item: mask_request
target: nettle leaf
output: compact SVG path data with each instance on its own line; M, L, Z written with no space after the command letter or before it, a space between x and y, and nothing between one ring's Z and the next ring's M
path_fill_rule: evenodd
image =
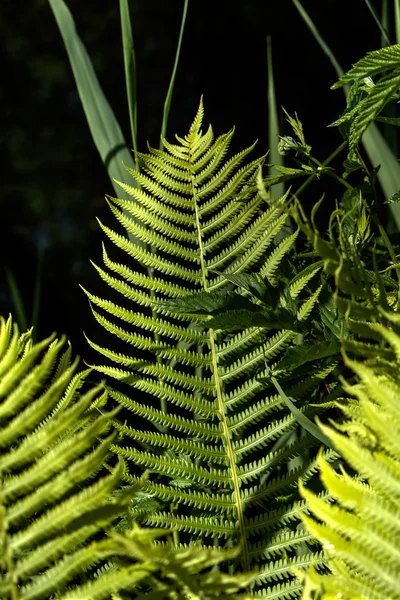
M361 162L357 157L357 155L353 152L348 154L347 158L343 161L343 164L345 171L343 176L347 178L350 174L360 170L362 170L363 167Z
M334 303L332 296L327 297L322 299L318 305L319 319L318 324L322 323L325 340L328 336L329 331L335 338L340 339L343 335L345 327L344 317L342 313L340 313Z
M309 170L291 168L278 165L266 165L269 167L273 167L279 173L276 175L274 175L264 178L263 181L266 188L270 187L274 185L300 177L309 176L310 174Z
M163 302L155 303L155 308L181 313L204 315L212 315L226 311L244 308L248 311L260 311L259 307L249 300L245 298L235 291L224 291L222 292L199 292Z
M244 328L257 327L268 329L284 329L295 332L299 331L299 326L295 317L290 311L284 308L280 308L272 310L261 310L255 312L244 309L234 310L229 310L207 321L207 326L213 329L219 329L227 331L231 331Z
M391 46L370 52L362 59L358 61L355 65L334 84L332 85L331 89L336 89L342 87L347 84L362 80L365 78L373 76L391 69L395 69L399 68L400 62L400 45L396 44Z
M289 123L292 128L294 132L294 133L299 140L301 145L306 146L306 143L303 130L303 126L301 122L298 117L297 113L295 113L295 117L292 117L283 107L283 112L285 113L287 122Z
M399 69L382 78L372 89L367 97L362 101L357 115L351 125L349 139L349 153L354 152L364 132L370 123L372 123L379 113L384 107L393 97L395 93L400 87L400 72Z
M273 304L275 306L279 300L280 291L276 286L272 286L267 280L263 279L258 275L254 273L242 273L238 274L222 273L217 273L223 276L226 280L238 287L248 292L255 297L264 302Z
M341 343L337 340L333 340L329 341L322 341L318 343L312 342L306 342L301 345L289 349L283 358L279 363L278 368L283 368L290 367L292 370L308 362L314 362L323 358L336 355L340 353Z

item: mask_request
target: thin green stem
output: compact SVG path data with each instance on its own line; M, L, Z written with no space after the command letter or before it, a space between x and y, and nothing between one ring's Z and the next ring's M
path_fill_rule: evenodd
M322 166L328 166L332 161L341 151L347 147L347 143L348 142L344 141L334 150L322 164ZM297 196L304 191L317 176L317 174L311 174L305 181L296 192L296 196Z
M338 175L333 171L326 171L326 174L331 177L335 179L347 188L349 189L353 189L353 186L350 184L344 179ZM324 168L324 164L319 161L315 158L308 154L308 158L315 164L320 168Z
M371 14L380 30L382 37L388 45L391 45L391 42L387 33L380 21L377 15L375 10L370 1L371 0L364 0Z
M292 0L297 9L301 16L325 54L327 55L335 70L339 77L343 75L344 71L336 59L332 51L322 37L319 32L317 28L306 11L303 7L299 0Z

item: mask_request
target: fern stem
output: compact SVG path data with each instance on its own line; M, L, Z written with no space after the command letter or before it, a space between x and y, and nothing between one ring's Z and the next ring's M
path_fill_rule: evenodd
M217 354L215 344L214 330L210 329L209 335L212 357L213 370L217 395L217 400L220 413L222 426L225 439L226 449L229 462L233 485L234 495L236 504L237 516L240 533L240 543L243 553L243 565L246 572L250 567L250 562L247 544L244 517L243 505L240 498L240 484L237 472L236 465L229 428L227 423L224 404L223 400L221 382L218 375L218 371Z
M215 333L213 329L209 329L209 335L212 365L212 369L216 391L217 400L220 417L225 440L225 446L231 473L240 534L240 543L243 554L243 566L246 571L250 569L250 561L248 549L246 541L246 535L243 506L240 496L240 482L238 476L230 431L228 426L223 398L223 384L219 376L217 352L215 338ZM194 200L196 223L198 237L200 260L204 290L208 291L207 269L201 230L200 216L198 206L196 188L194 184L194 180L192 175L192 192ZM189 154L191 161L192 159L191 152Z

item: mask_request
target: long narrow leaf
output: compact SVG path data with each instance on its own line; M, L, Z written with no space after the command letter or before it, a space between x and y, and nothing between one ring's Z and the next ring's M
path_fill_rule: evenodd
M138 151L137 138L137 96L136 73L136 63L135 54L129 9L128 0L120 0L121 29L124 61L127 96L129 112L131 132L133 147L136 153Z
M310 17L306 11L303 7L299 0L292 0L298 11L306 24L309 28L313 35L323 51L329 59L339 77L344 74L344 72L336 58L334 54L324 40L320 34L317 28Z
M395 33L396 43L400 45L400 0L394 0L395 21Z
M279 132L278 112L277 108L275 87L273 71L271 36L268 36L267 41L267 54L268 76L268 124L269 146L269 152L268 161L273 165L278 165L283 166L283 155L278 152ZM284 194L285 188L284 183L278 183L274 189L274 194L277 198L281 198ZM269 169L269 177L273 176L276 174L271 166Z
M169 115L173 92L174 88L177 69L179 61L181 47L185 26L189 0L184 0L184 5L183 10L180 30L173 69L164 105L162 126L161 129L161 138L165 138L167 129ZM160 149L163 149L162 140L160 143Z
M323 444L328 447L334 450L336 449L333 444L327 436L322 432L320 428L301 412L293 403L290 399L285 393L277 380L274 376L271 376L271 380L279 394L299 424L307 431L317 439Z
M118 123L111 107L102 90L87 52L77 33L74 21L68 8L63 0L48 0L64 41L82 104L94 142L106 167L113 186L118 197L131 200L130 196L118 185L117 181L130 184L135 184L123 165L135 170L135 164ZM132 236L128 237L138 245L144 246L143 242Z
M40 244L38 248L37 259L37 270L35 280L33 300L32 315L31 324L33 328L33 338L35 339L37 335L38 329L39 313L41 300L41 296L43 287L43 273L45 250L45 245Z
M391 45L391 43L388 35L383 25L379 19L377 14L375 10L370 1L371 0L364 0L372 16L381 32L382 37L383 41L384 39L385 45Z
M389 11L388 0L382 0L381 17L381 23L383 30L387 33L389 30ZM384 46L389 45L386 40L386 39L390 36L381 34L381 47L386 47Z

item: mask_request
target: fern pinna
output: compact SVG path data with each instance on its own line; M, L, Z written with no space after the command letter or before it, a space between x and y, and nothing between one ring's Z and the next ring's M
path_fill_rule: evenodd
M164 149L138 155L141 172L131 172L138 186L121 185L132 197L132 202L109 198L110 209L132 238L128 238L101 224L106 235L125 255L124 264L115 261L103 250L105 269L95 266L103 280L119 295L120 301L104 299L87 292L95 318L111 334L131 348L122 354L90 341L91 346L115 364L96 366L99 371L130 385L137 392L126 394L111 388L110 396L127 410L127 423L116 423L124 440L112 448L131 465L125 481L135 483L142 467L151 473L131 512L146 524L174 529L174 544L219 545L241 543L241 568L259 567L258 592L272 598L294 597L300 593L301 585L291 574L292 565L307 566L314 552L306 545L313 540L299 525L299 512L303 506L296 490L300 473L307 479L315 468L314 460L302 460L298 466L292 461L316 442L310 434L298 432L296 421L274 389L267 392L262 379L296 337L296 331L275 327L271 331L252 326L229 335L207 327L203 315L178 313L161 305L169 298L178 298L193 292L229 292L229 276L254 271L273 286L278 282L278 271L296 239L297 232L285 234L278 245L273 242L284 229L287 217L282 209L284 198L265 211L255 181L263 157L240 166L253 147L224 160L234 131L214 139L211 127L202 134L203 107L201 103L189 133L175 145L163 140ZM318 267L305 270L304 275L288 279L287 294L298 302L297 321L304 321L311 313L320 292ZM292 384L291 394L301 411L323 377L333 368L332 364L319 378L305 375Z

